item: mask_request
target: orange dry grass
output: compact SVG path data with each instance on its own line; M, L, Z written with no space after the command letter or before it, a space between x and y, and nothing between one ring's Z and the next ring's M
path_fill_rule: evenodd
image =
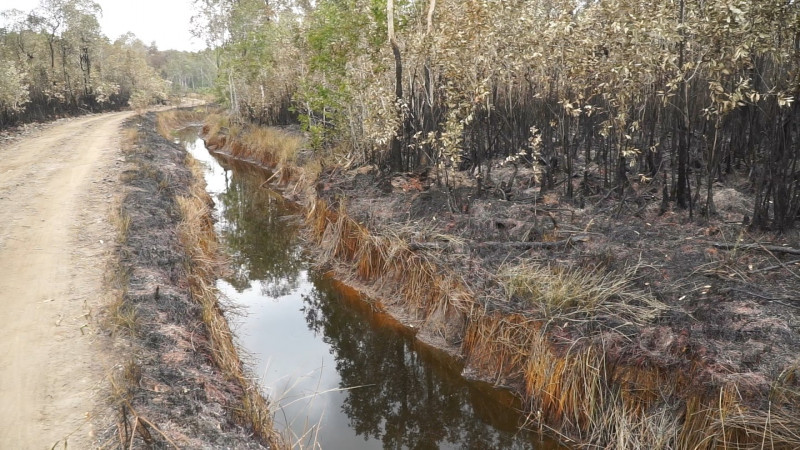
M533 318L520 313L487 312L457 278L441 270L425 254L411 250L403 240L393 235L375 235L362 225L349 218L342 205L333 211L323 199L315 199L308 208L307 222L312 236L321 248L324 261L337 261L352 269L358 279L377 289L383 297L398 302L413 316L425 320L423 326L462 341L461 352L470 367L483 377L513 388L523 398L530 413L536 420L558 427L583 442L608 448L667 449L755 448L769 435L775 448L797 448L790 431L791 418L772 419L781 427L782 435L742 419L752 415L732 390L710 389L710 393L691 394L677 390L690 382L691 374L663 372L655 368L608 364L601 345L588 344L558 351L551 344L542 318ZM459 324L457 329L449 328L442 322ZM546 276L551 271L538 271L537 276ZM558 273L551 273L559 281Z
M425 256L410 249L405 241L393 235L373 235L368 229L349 218L342 206L336 211L331 211L324 200L317 199L307 213L307 222L313 236L320 245L323 263L329 261L344 262L354 268L354 274L362 281L380 290L385 298L398 302L417 319L428 320L435 312L438 317L455 322L463 321L473 302L465 287L455 281L455 277L440 270Z
M603 365L600 356L591 347L562 357L552 352L546 335L540 323L518 314L493 313L477 317L469 326L462 348L470 365L491 376L496 382L519 387L531 410L549 423L571 430L588 430L594 415L604 406L601 400Z
M203 110L183 110L171 109L171 110L157 113L156 123L158 133L166 139L170 140L172 139L171 135L173 131L187 124L199 122L203 120L206 114Z
M212 115L207 118L203 127L203 133L210 148L216 150L224 148L234 158L250 161L271 169L280 168L279 178L283 184L294 178L295 174L294 166L298 153L304 144L303 136L277 128L271 127L246 126L242 127L232 125L219 115Z
M243 145L251 158L261 162L265 165L284 165L294 163L298 152L303 143L302 137L296 134L285 131L278 128L249 127L242 133L241 140Z

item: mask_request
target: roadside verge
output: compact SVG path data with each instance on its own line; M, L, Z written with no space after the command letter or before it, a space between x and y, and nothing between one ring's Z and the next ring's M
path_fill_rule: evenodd
M234 340L217 299L214 282L223 265L216 244L210 210L210 198L205 194L202 177L182 147L165 139L156 132L155 113L131 119L126 125L124 146L125 166L121 177L124 189L116 217L119 245L119 268L114 278L121 295L108 313L108 326L116 336L116 348L127 360L113 375L113 400L120 414L115 429L107 431L108 438L116 438L123 447L228 448L247 449L280 448L281 442L273 430L268 405L247 375L237 354Z

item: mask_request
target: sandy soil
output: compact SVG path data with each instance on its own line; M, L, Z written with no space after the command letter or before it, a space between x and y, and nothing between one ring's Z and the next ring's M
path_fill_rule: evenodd
M97 318L104 303L111 299L104 290L104 274L113 249L114 231L109 218L117 187L121 161L118 138L121 123L133 113L121 112L60 121L0 148L0 328L3 344L0 348L0 440L2 448L47 449L67 441L69 448L90 448L94 433L92 424L112 360L103 351L107 344L97 325Z

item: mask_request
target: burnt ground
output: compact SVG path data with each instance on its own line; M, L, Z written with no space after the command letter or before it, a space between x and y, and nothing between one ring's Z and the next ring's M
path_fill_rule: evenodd
M173 443L181 448L206 449L248 449L267 448L254 439L251 432L233 421L234 410L242 397L242 388L222 373L213 363L208 332L202 320L200 307L191 298L187 272L188 263L176 230L181 217L175 197L188 195L193 176L185 164L186 153L182 147L167 141L156 133L155 116L151 114L130 120L126 126L138 129L138 138L126 153L125 169L122 175L125 191L120 210L130 219L126 238L120 249L120 256L124 302L120 309L125 320L117 319L117 331L123 338L117 339L119 353L133 355L128 363L115 375L119 407L122 417L116 430L109 430L107 439L115 439L126 448L132 439L138 448L172 448Z
M669 370L692 370L695 390L735 383L745 397L765 408L771 383L785 371L796 370L800 362L800 253L786 253L767 245L800 249L800 234L796 231L780 234L748 231L745 216L752 212L752 201L745 178L733 176L714 187L717 215L706 220L698 210L691 221L688 212L662 202L662 184L633 181L622 197L601 187L601 181L590 177L572 179L577 200L566 202L564 183L545 193L530 182L534 171L522 168L509 188L504 182L512 178L512 169L498 165L492 172L492 178L479 192L473 180L462 178L450 197L430 176L410 174L382 175L371 166L349 171L330 169L321 175L317 188L318 195L332 202L345 200L348 215L375 230L386 230L435 255L439 262L462 278L489 308L504 296L495 276L501 268L532 261L565 268L581 267L618 274L637 266L631 288L650 294L666 306L655 318L637 326L609 317L596 317L570 326L555 324L551 332L570 346L582 336L603 334L606 351L616 361L638 367L654 367ZM756 244L746 248L724 249L736 243ZM511 299L512 309L529 312Z

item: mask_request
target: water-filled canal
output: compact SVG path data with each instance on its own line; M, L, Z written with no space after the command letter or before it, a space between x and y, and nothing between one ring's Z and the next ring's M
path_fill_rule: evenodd
M262 187L267 173L251 166L217 159L207 152L195 129L187 129L179 136L189 152L204 164L207 189L214 200L218 234L231 258L233 273L218 282L218 287L239 313L227 314L251 367L267 395L281 405L275 418L278 428L289 430L295 441L307 449L316 446L326 449L395 448L446 448L551 449L560 447L534 433L517 429L520 418L510 396L481 383L468 382L461 378L459 363L415 342L412 335L383 314L374 311L354 293L313 270L301 247L299 211L283 202L280 197Z

